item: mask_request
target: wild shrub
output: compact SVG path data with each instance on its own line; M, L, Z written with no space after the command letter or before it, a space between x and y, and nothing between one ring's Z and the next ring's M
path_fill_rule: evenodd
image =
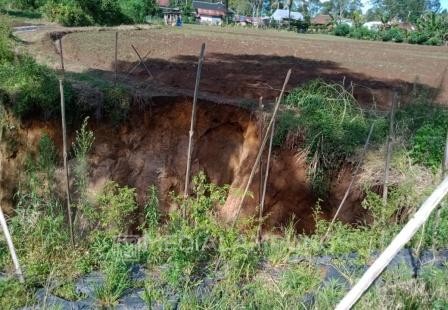
M396 28L390 28L392 29L385 30L381 32L381 37L383 41L392 41L394 42L399 43L403 42L405 37L403 33L400 29Z
M80 129L76 131L76 137L72 147L74 152L75 162L74 170L76 191L78 195L77 208L80 213L90 219L94 217L93 213L94 211L87 198L88 177L89 173L87 157L92 147L94 140L94 133L87 128L88 124L88 117L84 119L84 120Z
M415 163L423 165L436 171L441 168L448 125L448 111L444 108L440 106L431 104L427 99L433 96L425 90L420 92L424 95L416 96L411 104L405 106L398 110L396 115L397 129L398 133L404 138L408 145L410 155Z
M116 86L118 87L109 87L104 90L104 108L106 116L111 120L113 124L118 124L123 121L126 120L129 113L131 101L128 92L124 88Z
M335 27L334 32L335 35L338 36L347 36L350 32L350 26L348 24L342 23L344 24L339 24Z
M351 38L364 40L368 40L375 39L376 32L372 31L365 27L352 27L351 29L350 27L350 32L348 36Z
M54 116L59 112L59 102L60 100L58 79L53 71L46 67L37 63L31 57L23 56L16 62L0 64L0 92L7 101L16 115L20 117L26 117L36 112L43 115L47 118ZM72 103L73 93L69 84L65 82L65 97L68 106Z
M360 108L351 94L338 84L328 84L320 80L316 80L291 92L285 102L289 109L286 115L280 116L279 129L275 142L279 143L284 136L286 131L296 129L303 142L302 148L308 152L308 159L313 169L309 171L318 193L324 194L326 190L325 185L327 173L333 171L348 157L354 155L356 150L365 143L371 122L376 120L376 127L373 142L384 134L384 120L380 118L372 118Z
M121 187L114 181L107 182L98 198L98 206L100 211L97 216L101 227L114 235L126 232L130 218L134 211L137 209L135 189L127 186Z
M124 15L128 17L133 23L141 23L145 22L147 16L152 16L158 14L158 6L155 0L150 0L148 1L144 0L119 0L120 8Z
M423 44L429 40L429 35L425 32L414 31L412 32L411 32L408 39L408 43L413 44Z
M47 173L47 178L50 178L53 173L55 166L57 162L57 155L56 148L52 139L46 134L44 134L39 141L38 146L38 154L37 163L40 170Z
M0 309L11 310L21 308L32 304L34 300L33 295L29 291L27 286L18 282L17 280L11 279L6 279L2 278L4 279L0 279Z
M51 21L53 21L65 26L86 26L93 25L94 21L93 17L86 13L82 8L77 1L61 1L52 0L47 2L42 8L42 10L47 18Z
M144 214L145 220L144 227L150 230L155 231L158 226L160 218L158 193L156 187L152 185L148 187L147 194L147 200L144 206Z

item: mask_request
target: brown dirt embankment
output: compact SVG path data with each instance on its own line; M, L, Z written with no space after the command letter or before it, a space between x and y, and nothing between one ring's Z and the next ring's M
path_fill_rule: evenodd
M152 99L152 103L145 106L135 108L127 121L118 126L114 126L104 121L98 122L91 120L90 124L95 136L95 141L89 158L90 168L89 194L94 198L108 180L113 180L122 185L128 185L136 188L139 204L143 206L148 186L155 184L159 190L162 210L166 212L174 206L170 198L170 192L182 193L184 185L192 99L186 98L161 97ZM200 102L197 111L197 120L192 161L192 176L203 170L210 181L220 185L228 184L233 189L244 188L259 148L260 138L260 123L254 113L237 107L209 102ZM313 210L316 204L316 198L311 189L306 172L306 161L294 151L275 149L273 155L265 207L266 229L285 225L294 215L298 231L311 232L314 228ZM17 141L27 141L18 143L14 155L3 159L4 172L1 186L5 203L11 208L14 194L23 168L23 164L28 152L35 150L40 137L45 133L49 134L57 145L61 144L60 126L59 122L46 122L34 120L25 122L17 132ZM346 187L344 185L350 178L350 174L342 174L340 178L334 181L328 201L321 203L325 216L329 217L340 200ZM251 187L252 196L246 199L242 213L244 217L258 216L260 178L257 174ZM359 201L361 194L355 192L346 205L345 212L340 216L347 222L354 222L360 215ZM218 211L224 221L232 220L236 210L235 199L230 198ZM71 141L76 128L71 128ZM62 175L60 166L56 175ZM73 158L69 162L73 166Z

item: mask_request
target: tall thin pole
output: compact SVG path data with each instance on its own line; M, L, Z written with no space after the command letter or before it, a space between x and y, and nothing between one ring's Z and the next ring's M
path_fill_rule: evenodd
M62 74L64 74L65 70L63 54L62 41L62 36L59 40L59 45L60 59Z
M390 263L397 254L411 239L429 218L431 214L437 207L442 200L448 193L448 178L446 178L427 199L420 208L396 236L389 245L364 274L356 284L347 294L336 307L336 310L342 310L351 309L353 306L377 278Z
M387 204L388 192L388 185L390 169L391 160L392 156L392 152L394 133L394 125L395 111L395 107L397 99L397 93L395 93L394 96L390 113L389 132L387 146L386 156L385 171L383 189L383 204L385 205Z
M235 226L241 212L242 207L246 196L255 174L256 169L261 158L263 151L268 139L270 131L273 126L274 121L276 116L285 91L286 85L288 84L291 74L291 69L289 69L286 76L280 95L276 103L270 122L267 127L266 132L258 153L247 183L242 196L237 207L237 212L233 220L232 226Z
M447 130L445 146L444 158L442 172L442 178L444 178L448 176L448 130Z
M65 71L64 64L62 42L62 37L59 42L61 61L61 69L62 71L61 76L59 79L60 101L61 107L61 120L62 124L63 146L63 157L65 177L65 185L67 204L67 212L69 224L70 237L71 245L74 246L74 237L72 217L70 197L69 182L69 174L67 160L67 139L66 126L65 105L65 101L63 83L64 75Z
M368 136L365 143L361 157L353 173L351 181L339 206L329 225L325 234L322 238L321 240L321 244L325 241L329 234L331 230L333 225L337 218L344 205L346 200L348 197L352 187L354 183L354 181L363 162L363 160L367 151L368 147L374 127L374 123L372 123Z
M261 241L262 220L264 211L264 207L266 194L268 180L269 178L269 174L271 157L273 141L275 129L275 119L274 121L271 130L268 153L267 161L266 165L266 169L264 177L260 207L259 220L259 224L257 232L257 242Z
M114 60L115 68L114 83L115 87L117 83L118 65L118 32L119 31L115 32L115 62Z
M1 205L0 208L0 225L4 233L5 239L6 239L9 250L14 266L16 274L18 277L20 282L24 284L24 278L20 265L16 252L7 224ZM0 158L0 178L1 178L3 174L2 167L2 155ZM3 134L3 126L1 126L0 131L0 143L2 142ZM0 196L0 202L1 200L2 196L1 198Z
M202 43L198 64L194 93L192 108L191 122L190 126L189 135L189 140L187 158L187 163L185 180L184 195L186 198L188 195L189 183L190 179L191 161L192 152L193 146L193 140L195 123L197 104L197 100L201 75L202 67L204 60L205 47L205 43Z

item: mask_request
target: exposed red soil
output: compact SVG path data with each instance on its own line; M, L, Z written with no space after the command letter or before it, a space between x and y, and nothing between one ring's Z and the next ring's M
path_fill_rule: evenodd
M183 192L191 110L191 98L154 98L152 104L135 110L128 121L116 127L102 121L97 123L90 121L95 135L95 142L89 158L90 166L90 176L89 193L93 201L108 180L113 180L123 185L128 185L136 188L138 202L141 207L145 202L148 186L155 185L159 189L162 210L167 211L174 206L170 195L172 191L179 193ZM192 176L203 170L211 182L221 185L230 184L232 194L244 187L247 181L259 147L260 139L260 131L258 119L248 111L228 105L220 105L209 102L201 102L198 107L197 121L192 162ZM313 208L316 204L316 198L311 189L306 173L307 163L293 151L275 149L273 154L264 215L266 216L265 229L272 229L286 224L294 215L297 231L312 232L314 228ZM61 138L58 122L26 121L19 132L18 139L28 143L20 145L18 154L13 158L3 158L4 171L12 172L2 176L3 196L10 206L16 189L4 185L11 184L18 184L26 155L34 150L43 133L49 134L59 146ZM250 189L252 195L246 199L242 213L242 217L257 217L260 197L260 177L258 172ZM337 185L350 179L350 174L342 176L329 193L328 202L321 203L326 218L330 217L344 189ZM341 218L347 222L354 222L360 214L359 200L362 194L355 191L347 203ZM224 205L219 208L219 213L224 221L232 221L235 215L238 195L231 194ZM61 180L56 184L63 184L61 166L57 171L57 176ZM75 131L71 130L70 141ZM61 197L64 191L60 188Z

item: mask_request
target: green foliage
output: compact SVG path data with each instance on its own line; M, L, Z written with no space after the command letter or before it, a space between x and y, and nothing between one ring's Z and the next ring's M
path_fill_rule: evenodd
M350 32L350 26L348 24L342 23L337 25L334 30L334 34L337 36L347 36Z
M44 134L39 141L38 148L38 156L37 163L40 170L47 172L48 175L52 174L56 164L57 160L57 155L56 148L52 139L46 134Z
M131 23L141 23L145 22L146 17L156 15L160 12L156 1L152 0L147 1L141 0L132 0L128 1L122 0L64 0L60 1L56 0L49 0L43 5L42 9L47 18L67 26L107 25L107 26Z
M370 31L368 28L364 27L353 27L351 28L350 29L350 33L347 35L351 38L365 40L371 40L376 38L377 32L375 31Z
M124 15L128 17L133 23L142 23L146 21L146 16L153 16L158 14L158 7L156 1L152 0L119 0L120 8Z
M130 217L137 208L135 189L125 186L121 187L116 183L112 181L107 182L98 198L98 203L100 211L99 218L99 222L102 228L109 230L113 234L117 234L124 233L128 227L128 224Z
M56 115L59 110L59 102L60 100L58 80L54 72L47 67L36 63L31 57L25 56L19 58L18 62L7 62L0 64L0 93L8 102L17 116L26 117L37 112L43 114L46 118ZM73 93L69 84L65 82L65 95L67 106L71 105Z
M432 105L427 101L431 97L431 93L421 91L422 95L415 97L413 103L405 106L398 111L396 116L398 131L402 135L408 143L410 155L414 162L423 165L436 171L441 168L446 136L448 129L448 111L442 107L436 105Z
M89 173L87 157L92 147L94 140L94 133L87 128L88 124L88 117L84 119L84 120L80 129L76 131L75 141L73 143L73 149L75 160L74 170L76 191L78 195L76 206L79 212L91 220L94 216L94 211L87 198L88 176Z
M18 309L30 305L33 301L33 296L29 292L29 291L25 285L20 283L16 280L12 279L0 279L0 308L5 310L9 310Z
M372 119L362 111L351 94L346 91L340 84L327 84L319 79L291 92L285 101L289 109L280 118L278 126L279 130L275 140L276 143L283 142L281 139L286 136L285 132L296 129L299 136L304 142L303 148L308 152L308 158L313 170L308 172L312 175L316 191L322 195L326 192L327 174L337 168L348 157L354 155L356 150L365 143ZM373 142L384 134L384 119L376 119L376 127Z
M14 55L12 51L12 47L11 38L12 34L10 26L8 22L2 17L0 17L0 64L2 64L6 62L10 62L14 59Z
M104 90L104 109L107 116L112 122L114 124L118 124L123 121L126 120L130 109L130 96L124 88L116 86L118 87L109 87Z
M150 230L154 230L158 227L160 217L158 193L156 188L153 184L148 188L147 195L147 200L144 206L145 222L145 226Z
M95 295L99 302L100 306L105 307L110 307L115 305L117 301L123 294L127 288L131 285L129 277L129 263L124 257L126 254L122 247L118 245L114 245L107 253L107 256L101 267L101 268L105 275L105 283L95 289Z
M396 28L392 28L381 32L380 35L382 39L382 41L392 41L398 43L400 43L404 41L404 35L402 31L400 29Z
M56 22L65 26L86 26L93 25L94 23L93 17L87 14L81 7L77 1L63 1L51 0L44 5L42 9L46 17L51 21Z

